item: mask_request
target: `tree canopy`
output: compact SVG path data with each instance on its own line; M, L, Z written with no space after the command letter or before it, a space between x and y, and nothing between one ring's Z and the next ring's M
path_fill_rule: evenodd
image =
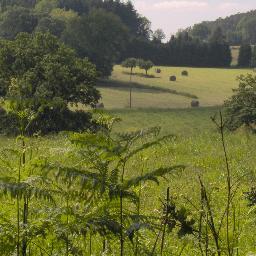
M209 29L208 23L196 26L195 31L181 31L167 42L163 42L165 35L161 29L152 32L150 20L138 13L131 1L109 0L34 0L27 1L23 0L1 1L0 16L0 38L13 40L20 32L34 33L37 32L49 32L56 36L68 46L74 49L80 58L88 57L89 60L95 64L98 72L101 76L106 77L110 75L114 64L120 63L127 58L136 58L151 59L154 63L159 65L194 66L221 67L230 65L230 53L226 42L227 34L217 28ZM213 38L210 43L208 39ZM210 44L213 40L215 44Z
M24 109L28 109L38 115L45 110L45 106L53 110L60 109L64 109L68 110L68 105L80 103L93 106L98 102L100 95L98 91L94 87L96 79L96 71L95 66L86 59L81 59L77 58L73 50L69 49L63 44L59 42L57 38L49 34L38 33L34 34L20 33L15 40L11 41L4 40L0 41L0 95L14 104L17 110Z
M227 125L230 130L234 130L244 125L253 128L255 131L256 117L256 75L249 74L245 76L243 75L238 78L239 82L239 87L233 90L234 94L230 99L225 102L226 113L227 117Z

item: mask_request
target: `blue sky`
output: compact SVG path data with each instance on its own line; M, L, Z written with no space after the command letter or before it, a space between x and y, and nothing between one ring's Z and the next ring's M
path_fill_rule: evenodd
M256 0L132 0L136 8L140 13L149 18L152 22L152 26L154 30L158 28L162 28L168 37L172 34L177 32L181 28L185 28L201 21L206 20L214 20L220 17L225 17L235 13L248 11L256 8Z

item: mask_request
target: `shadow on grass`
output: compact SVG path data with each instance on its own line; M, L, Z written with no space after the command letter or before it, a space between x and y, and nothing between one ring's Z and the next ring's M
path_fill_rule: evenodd
M97 87L100 88L109 88L119 90L126 90L124 91L130 90L131 85L133 90L134 89L142 93L168 93L185 97L193 99L197 99L199 98L195 95L189 93L183 92L179 92L173 89L164 88L155 86L151 86L143 84L135 83L136 82L131 83L122 81L114 80L101 80L97 82Z
M161 78L161 77L153 75L149 75L148 73L148 75L141 73L133 73L132 76L136 76L146 78ZM125 71L121 72L126 75L130 75L130 73Z

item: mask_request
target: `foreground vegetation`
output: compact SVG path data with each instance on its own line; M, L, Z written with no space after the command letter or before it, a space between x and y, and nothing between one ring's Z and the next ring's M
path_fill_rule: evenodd
M200 177L206 189L215 223L217 228L225 210L227 190L225 161L220 134L210 117L219 112L218 107L186 110L114 110L108 113L114 116L122 117L123 121L116 124L112 134L121 133L133 132L144 127L162 126L162 130L158 136L160 138L168 134L176 134L177 136L164 141L150 149L143 150L127 164L124 179L135 181L137 177L163 167L184 165L185 169L181 168L170 172L159 186L146 182L147 176L142 179L139 186L132 191L138 195L140 200L139 208L144 217L143 222L146 226L133 226L129 219L129 214L137 211L136 204L131 208L130 200L124 202L125 221L133 235L133 245L129 239L128 233L124 233L124 244L123 255L151 255L157 237L159 236L153 255L177 255L208 255L200 252L200 245L207 249L209 255L218 255L215 246L209 223L200 220L202 203ZM66 134L26 140L26 163L22 170L21 183L40 188L30 190L28 222L24 227L20 218L20 238L27 237L27 249L31 255L100 255L104 250L106 255L120 255L120 244L118 232L120 213L118 196L106 209L100 198L93 202L93 208L87 206L87 213L83 213L82 203L90 194L86 194L86 180L81 183L85 186L80 192L79 177L81 173L76 172L77 168L85 164L87 160L83 152L92 140L88 136L76 135L68 138ZM225 138L233 185L236 189L235 197L232 201L232 210L235 205L235 210L231 215L231 227L235 221L235 230L230 230L230 243L234 255L246 255L255 252L255 232L254 227L255 217L254 208L250 208L245 193L254 186L255 176L255 164L254 149L256 145L255 136L243 128L235 133L225 133ZM10 184L19 169L19 156L24 154L24 150L19 151L21 141L2 137L1 144L2 151L1 164L1 189L5 195L0 199L5 206L0 209L1 227L1 255L11 255L15 252L17 235L16 222L16 195L20 193L18 187L10 189L2 184ZM175 225L169 223L162 246L162 225L163 204L166 200L166 189L170 188L170 203L175 206L176 212L186 219L173 215L169 216L171 223L175 220ZM220 232L220 241L221 255L226 255L227 249L226 232L225 225ZM199 240L198 232L201 222L203 240ZM155 223L156 227L149 231L147 223ZM29 196L25 193L19 198L22 205L23 196ZM136 142L135 148L146 141ZM180 229L185 222L187 226L185 230ZM97 180L95 176L95 188L97 192ZM19 214L25 213L22 206ZM108 216L104 211L111 209ZM152 134L146 139L153 140ZM76 162L82 156L81 163ZM71 200L65 200L67 194ZM95 148L102 148L102 143ZM79 218L81 222L73 222ZM205 237L208 242L207 247ZM81 234L84 238L80 239Z

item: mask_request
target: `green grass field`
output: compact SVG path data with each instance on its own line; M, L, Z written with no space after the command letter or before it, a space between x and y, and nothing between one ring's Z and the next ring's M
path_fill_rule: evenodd
M160 75L154 72L155 68L149 71L149 75L155 76L155 78L148 78L141 75L144 71L137 68L134 72L138 75L133 75L132 79L135 85L133 85L132 102L133 108L186 108L190 107L191 97L182 96L177 94L183 94L194 95L198 97L201 106L205 107L222 105L224 101L232 94L232 89L237 87L238 84L236 80L237 76L251 72L251 70L237 69L224 69L202 68L188 68L166 67L160 67L162 71ZM102 94L102 101L107 109L118 109L127 108L129 105L129 73L128 75L129 70L119 66L115 66L112 76L104 85L99 87ZM168 77L172 75L177 76L177 82L170 82ZM186 70L190 73L188 77L182 77L181 74L182 70ZM176 94L161 91L162 89L176 90Z
M171 195L179 207L184 206L189 209L191 218L198 218L199 210L194 208L200 205L200 193L199 176L204 180L211 198L212 208L216 218L220 220L224 209L226 190L225 164L220 135L210 117L218 113L224 100L232 94L232 88L237 87L236 76L250 72L250 70L227 69L166 68L161 66L162 72L159 76L152 69L149 73L160 78L147 78L139 76L133 76L136 88L133 94L133 109L127 109L129 94L129 85L125 82L129 81L129 75L123 73L123 68L116 66L110 81L100 86L107 112L122 119L114 128L115 133L129 132L150 127L158 126L162 128L161 135L172 134L177 136L175 140L149 151L143 156L143 160L138 159L129 165L127 175L135 176L142 167L145 171L164 166L182 164L186 166L185 171L175 172L157 186L152 183L143 186L141 208L143 212L160 214L161 210L161 202L159 198L164 198L168 186L171 190ZM255 158L256 136L242 129L234 133L226 132L225 136L229 161L232 174L232 182L240 182L234 201L237 208L240 230L238 249L240 255L255 255L250 253L256 253L256 234L255 227L256 214L247 206L248 202L245 198L244 193L254 186L256 179L255 166L256 162ZM187 236L180 240L174 232L167 235L164 255L174 255L195 256L199 255L198 245L193 236ZM39 150L43 156L51 156L61 162L71 145L63 135L54 135L41 138L37 143ZM190 108L191 98L167 92L170 88L182 93L194 94L199 98L202 108ZM15 139L2 136L0 142L0 147L15 144ZM168 77L173 74L177 76L178 81L174 83L168 81ZM102 246L95 238L92 243L96 251ZM180 72L185 69L189 71L189 77L181 77ZM150 248L156 237L148 237L147 242ZM4 206L0 211L0 215L6 214ZM137 69L136 72L143 72ZM107 87L112 85L112 89Z

